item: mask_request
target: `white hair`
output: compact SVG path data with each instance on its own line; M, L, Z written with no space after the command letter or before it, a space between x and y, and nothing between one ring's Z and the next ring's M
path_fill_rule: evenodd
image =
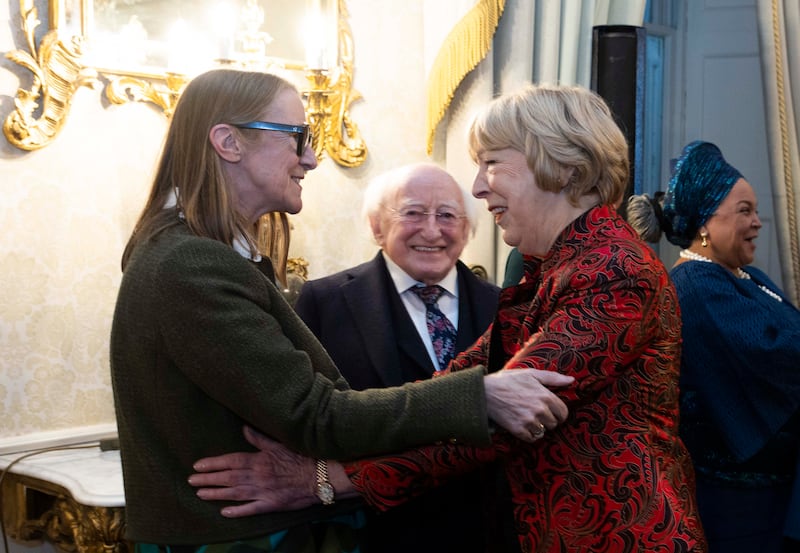
M471 233L474 237L477 226L477 216L476 203L470 192L460 185L452 175L438 165L431 163L414 163L391 169L372 178L364 192L361 215L369 226L371 218L378 215L387 202L397 191L408 183L420 169L435 169L448 176L457 186L461 193L466 217L469 223Z

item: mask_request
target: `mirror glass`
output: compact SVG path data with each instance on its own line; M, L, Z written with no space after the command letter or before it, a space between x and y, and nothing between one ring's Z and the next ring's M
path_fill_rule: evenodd
M144 75L160 75L168 72L193 75L216 65L229 63L256 69L273 66L289 69L329 68L337 64L336 0L62 0L58 26L72 34L85 36L85 63L102 71Z

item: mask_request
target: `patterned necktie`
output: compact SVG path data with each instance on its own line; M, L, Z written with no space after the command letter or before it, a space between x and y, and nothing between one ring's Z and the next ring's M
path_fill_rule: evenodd
M439 285L432 286L421 286L410 289L422 300L426 307L426 319L427 327L433 346L440 370L444 369L453 357L455 350L456 330L451 322L437 306L437 301L444 291Z

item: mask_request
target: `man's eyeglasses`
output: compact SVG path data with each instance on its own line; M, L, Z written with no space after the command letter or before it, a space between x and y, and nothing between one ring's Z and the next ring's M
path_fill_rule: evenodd
M438 225L443 228L451 228L457 226L461 219L465 219L467 216L452 209L444 208L434 211L426 211L417 207L406 207L399 209L388 208L390 212L395 213L395 217L402 222L411 225L418 225L422 224L428 220L430 216L434 216Z
M290 125L277 123L258 121L254 121L246 123L233 125L238 128L286 132L295 135L297 142L297 148L296 152L298 157L302 157L305 149L311 145L312 139L312 135L310 131L309 125L305 124L301 125Z

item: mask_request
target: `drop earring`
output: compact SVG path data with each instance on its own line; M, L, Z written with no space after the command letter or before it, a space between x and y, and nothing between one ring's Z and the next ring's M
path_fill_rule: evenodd
M701 234L701 239L702 237L701 246L704 247L704 248L708 246L707 235L708 234L702 233Z

